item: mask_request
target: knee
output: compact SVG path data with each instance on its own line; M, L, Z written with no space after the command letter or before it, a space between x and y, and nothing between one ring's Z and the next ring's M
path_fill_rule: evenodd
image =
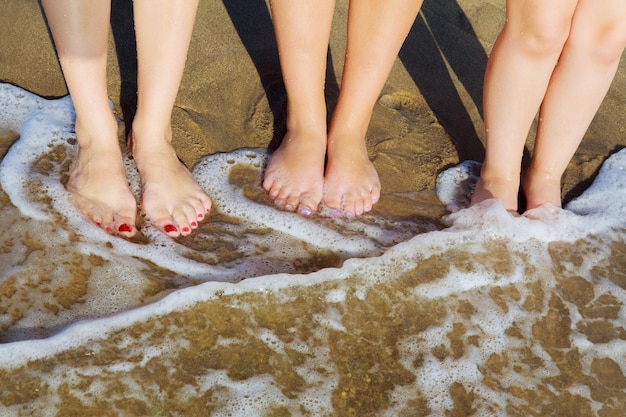
M554 58L560 55L569 36L571 27L571 19L563 19L557 21L535 18L537 19L527 19L517 24L514 24L507 28L510 40L516 44L520 51L535 58Z
M621 55L626 47L626 21L623 19L616 19L612 21L608 21L592 30L573 30L570 41L575 46L585 49L592 59L600 64L609 65L613 65L620 60Z
M520 33L520 45L527 54L531 54L537 57L552 57L560 55L569 36L570 24L562 23L564 24L546 25L537 25L529 28L528 33Z

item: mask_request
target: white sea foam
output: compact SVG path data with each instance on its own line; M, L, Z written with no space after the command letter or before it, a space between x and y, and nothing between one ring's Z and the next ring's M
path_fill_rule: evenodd
M14 205L48 232L59 214L70 228L56 227L52 242L73 246L76 253L96 255L108 261L105 267L93 266L88 301L95 304L88 315L72 319L72 309L57 314L67 325L53 336L38 340L24 340L0 345L3 369L13 369L82 345L97 354L99 344L120 330L224 297L265 294L275 296L282 303L289 301L290 289L306 289L322 283L334 283L319 301L327 304L312 317L316 325L311 338L323 341L329 332L347 333L347 300L367 300L377 287L418 269L428 261L457 252L467 256L450 259L441 277L412 286L402 297L407 303L442 302L444 314L440 323L397 341L398 361L415 376L415 383L391 389L392 405L382 416L401 412L418 389L434 415L444 415L455 403L449 387L456 381L479 397L473 405L478 415L505 415L504 410L494 411L495 405L523 401L483 382L483 370L492 357L530 353L543 362L534 369L522 362L501 372L499 384L530 389L559 373L546 349L533 341L533 328L550 308L550 295L558 283L551 269L555 267L553 243L585 241L589 246L577 262L559 266L594 284L594 300L608 294L618 312L608 323L621 329L626 318L626 290L610 280L610 275L593 275L594 268L604 267L611 251L606 243L624 238L626 202L626 150L609 157L592 186L563 210L547 207L520 217L510 216L499 202L489 201L468 209L468 194L479 170L477 163L464 163L441 174L437 181L438 196L451 212L444 220L448 228L439 231L424 225L391 224L386 218L371 216L365 222L323 217L308 219L249 200L237 184L229 183L229 174L236 165L259 171L266 161L263 151L247 149L205 157L192 171L220 211L254 228L268 228L279 234L262 237L241 236L242 262L216 266L195 259L193 249L145 228L149 243L136 243L106 234L91 224L68 203L68 193L60 183L62 161L55 161L56 167L42 171L32 169L34 162L57 146L71 153L73 111L69 99L45 100L12 86L0 84L0 125L21 135L0 165L0 182ZM313 349L297 334L287 343L269 329L260 328L251 333L279 356L289 349L307 357L295 368L306 384L295 401L284 394L270 375L258 375L239 382L220 369L207 371L179 395L192 396L217 386L213 400L221 405L214 415L260 415L271 407L284 407L297 416L302 405L314 415L332 415L331 398L340 381L338 370L328 363L329 349L324 344ZM272 269L263 263L287 248L279 246L285 236L320 251L338 252L348 259L340 266L307 274L258 272ZM142 298L136 295L147 261L199 283L138 308L117 310L110 305L129 303L125 298ZM580 331L571 340L589 373L593 359L612 358L626 375L626 348L620 339L598 344ZM140 363L122 362L105 369L131 387L138 385L125 374L150 360L186 347L189 343L181 338L143 349ZM90 372L99 376L102 368L84 368L79 372L61 367L45 377L50 386L59 387L63 380L77 381ZM469 343L457 357L449 353L440 357L435 352L454 351L452 335L460 323L467 330L465 336L480 340L480 348ZM474 262L474 258L488 257L493 247L505 248L511 264L496 268L488 262ZM86 402L105 393L106 387L94 382L86 393L73 392ZM0 282L25 272L23 265L3 267ZM572 330L585 321L577 306L571 306ZM571 390L587 398L594 409L598 409L586 386L571 386ZM134 190L138 193L138 181L130 159L125 160ZM41 326L35 313L24 318L25 327ZM58 401L49 399L37 409L53 411ZM107 283L110 276L125 276L124 285ZM121 349L133 349L131 337L118 342ZM464 301L475 310L463 313L458 306ZM260 256L253 251L260 246L271 247ZM536 301L536 288L545 289L545 296ZM504 332L517 327L520 337ZM215 342L227 345L235 339Z

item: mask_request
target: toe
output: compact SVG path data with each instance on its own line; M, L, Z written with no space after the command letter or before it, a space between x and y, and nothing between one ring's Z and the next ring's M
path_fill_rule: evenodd
M286 201L284 206L284 210L291 212L292 212L296 211L299 206L299 200L297 196L290 196Z
M285 204L286 204L285 200L277 198L277 199L274 200L274 205L278 208L282 210L285 208Z
M354 204L354 215L358 217L359 216L361 216L364 212L364 206L365 208L364 200L362 199L357 199Z
M192 224L197 216L195 209L190 206L186 206L181 212L180 216L175 217L178 223L180 231L183 236L189 235L194 228Z
M204 194L203 194L198 197L199 204L200 202L200 207L196 207L196 212L198 215L198 217L201 213L203 218L211 209L212 207L212 201L208 195Z
M171 223L167 223L162 226L155 225L162 232L168 236L172 237L176 237L180 236L180 232L178 228L178 227Z
M370 193L371 200L371 204L369 204L370 209L371 211L371 206L375 204L379 201L381 192L381 188L380 185L375 185L372 189Z
M318 210L319 203L317 202L307 194L300 197L300 201L298 207L298 213L305 216L309 216Z
M306 206L301 206L298 208L298 212L299 214L304 216L308 216L312 215L313 211L310 207Z
M105 213L101 216L100 227L108 233L110 234L114 233L116 229L112 213L110 212L106 212L108 213Z
M127 237L133 237L137 231L133 220L125 218L116 219L114 226L115 233Z
M327 193L324 197L324 204L329 208L334 211L342 211L342 201L338 194L332 193Z
M153 213L152 216L148 215L147 218L151 225L166 235L170 237L178 237L181 233L178 222L176 220L168 211L162 210L157 213Z
M262 185L263 189L264 189L271 195L272 193L274 181L273 182L273 177L268 176L266 172Z
M197 227L197 220L202 220L210 210L211 206L211 201L206 202L199 199L193 203L192 209L188 214L188 222L193 228ZM192 223L196 223L195 227Z

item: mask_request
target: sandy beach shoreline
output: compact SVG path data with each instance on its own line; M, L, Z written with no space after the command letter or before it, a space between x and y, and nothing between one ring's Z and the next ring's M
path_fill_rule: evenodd
M73 138L70 115L62 74L37 0L0 0L0 92L10 105L27 107L24 135L0 123L0 178L16 180L0 190L0 355L0 414L13 417L36 415L161 416L480 416L562 415L620 417L626 414L625 312L626 304L626 245L621 174L626 170L626 123L626 58L622 59L615 81L564 177L563 195L566 203L585 193L607 159L612 158L606 189L584 199L583 203L547 222L509 216L495 204L478 213L467 210L450 215L435 191L436 176L464 161L480 161L483 155L482 82L488 54L504 20L504 0L426 0L375 108L367 138L368 150L382 180L383 196L370 215L354 221L321 217L306 220L274 209L260 186L265 151L275 149L284 131L286 98L267 3L262 0L201 1L184 78L173 115L174 144L181 158L208 189L215 190L213 211L193 236L176 240L146 234L133 241L109 236L68 209L62 179L71 158ZM131 118L136 87L130 0L114 0L108 72L110 97L119 120ZM347 0L338 0L331 39L327 93L331 106L337 93L343 61ZM44 219L25 215L25 207Z
M483 128L480 110L482 106L482 80L488 54L504 18L504 0L426 1L401 52L375 111L368 136L369 150L381 177L384 192L390 193L433 188L436 174L451 165L466 159L481 160L483 153ZM174 140L181 159L190 166L204 155L246 147L275 148L281 139L284 128L285 96L268 6L261 0L244 4L228 1L201 1L184 77L173 116ZM0 22L3 32L0 42L0 80L13 84L44 97L61 97L67 92L38 1L4 0ZM566 202L581 192L606 158L624 146L624 115L626 98L626 77L623 60L610 91L564 178L564 195ZM132 113L135 85L135 70L130 2L115 0L113 4L112 28L109 55L109 91L116 112L121 119L128 119ZM328 88L331 105L340 79L345 41L346 1L339 1L331 37Z

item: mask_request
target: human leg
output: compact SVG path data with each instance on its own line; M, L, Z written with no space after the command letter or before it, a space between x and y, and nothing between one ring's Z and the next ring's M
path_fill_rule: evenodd
M324 167L327 134L326 121L327 111L324 93L326 57L335 2L334 0L317 1L305 0L272 0L270 3L279 52L282 72L288 99L287 120L287 131L279 147L270 158L264 176L263 186L278 207L305 215L309 215L316 211L322 198Z
M472 205L493 197L501 200L507 210L517 212L517 198L520 182L521 159L525 142L532 122L544 97L551 76L570 31L571 22L577 0L569 0L557 2L548 2L541 0L508 0L506 7L507 19L490 55L485 76L484 93L484 117L486 132L486 153L479 180L472 198Z
M557 206L561 206L561 178L609 88L619 64L620 57L626 44L626 3L622 0L579 0L574 16L571 31L558 63L553 73L542 105L533 155L529 169L524 178L523 187L527 202L527 208L531 209L548 202Z
M172 145L171 115L182 77L198 4L198 0L134 0L134 8L138 63L138 100L136 116L133 121L129 142L142 181L142 209L150 223L169 236L188 235L211 208L211 201L179 159Z
M358 0L350 2L348 22L348 36L345 62L338 101L331 120L328 137L328 151L325 178L324 203L330 208L350 216L357 216L370 210L373 204L378 201L380 194L380 182L376 171L368 156L365 139L373 108L392 68L393 64L421 6L422 0L399 0L391 2L376 0Z
M118 233L125 236L135 235L136 201L128 186L122 163L122 157L118 139L118 124L109 106L106 73L109 25L110 1L60 0L43 0L42 4L53 36L64 75L76 112L76 132L79 150L77 159L71 169L67 186L72 195L72 200L79 210L109 233Z

